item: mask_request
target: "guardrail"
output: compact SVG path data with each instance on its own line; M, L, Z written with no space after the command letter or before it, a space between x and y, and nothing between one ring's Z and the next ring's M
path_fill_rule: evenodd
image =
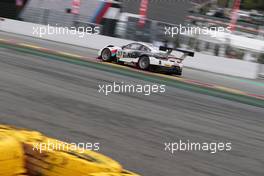
M98 50L110 44L120 46L125 45L134 41L130 40L126 40L118 38L110 37L101 35L89 34L86 33L81 37L77 35L73 35L57 34L58 35L45 34L41 37L34 34L34 29L39 28L46 28L48 26L31 23L18 21L14 20L6 19L0 23L0 30L7 32L45 39L45 40L49 40L78 46L90 48ZM255 79L258 77L259 64L251 62L240 60L214 56L207 55L200 53L196 53L194 58L186 59L184 62L185 66L192 68L223 74L228 75L241 77Z

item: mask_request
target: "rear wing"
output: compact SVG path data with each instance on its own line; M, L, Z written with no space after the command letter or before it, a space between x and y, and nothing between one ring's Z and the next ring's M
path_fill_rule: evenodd
M175 50L183 53L187 55L186 56L194 57L194 53L195 52L181 49L175 49Z
M172 48L161 46L160 45L159 50L164 51L166 51L169 55L173 50L181 52L185 55L182 56L182 59L188 56L193 57L194 57L194 53L195 52L186 50L182 49L177 49L179 48L174 49Z

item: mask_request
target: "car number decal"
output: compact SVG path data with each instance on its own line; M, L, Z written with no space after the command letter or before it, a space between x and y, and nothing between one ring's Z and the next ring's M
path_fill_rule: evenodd
M122 51L118 51L117 53L117 57L122 58L123 58L123 52Z

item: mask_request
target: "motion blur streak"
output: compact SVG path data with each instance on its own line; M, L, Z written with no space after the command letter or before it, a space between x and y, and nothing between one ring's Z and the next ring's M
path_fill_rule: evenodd
M0 53L0 123L5 123L40 131L48 135L62 140L76 142L86 141L93 142L101 142L101 152L117 160L127 168L143 175L168 176L178 175L215 176L231 175L235 176L246 175L263 176L264 151L263 147L264 121L264 109L182 90L176 88L168 87L166 93L149 96L143 96L136 94L126 94L106 96L97 92L99 83L118 81L123 80L140 84L147 83L143 81L90 68L44 58L1 48ZM164 142L179 140L177 139L196 141L232 141L232 151L214 154L203 152L180 152L173 156L164 151Z

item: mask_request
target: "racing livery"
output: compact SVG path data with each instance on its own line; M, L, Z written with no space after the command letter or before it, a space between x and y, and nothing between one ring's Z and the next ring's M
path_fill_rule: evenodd
M100 50L98 54L100 59L106 62L114 61L121 64L136 65L139 69L146 70L157 70L161 72L171 73L178 75L182 75L182 71L183 65L182 61L188 56L194 57L194 52L180 49L175 49L175 51L178 51L184 54L180 57L176 57L175 55L171 54L173 50L172 48L162 47L157 48L150 44L135 42L121 47L117 47L112 45L110 45Z

